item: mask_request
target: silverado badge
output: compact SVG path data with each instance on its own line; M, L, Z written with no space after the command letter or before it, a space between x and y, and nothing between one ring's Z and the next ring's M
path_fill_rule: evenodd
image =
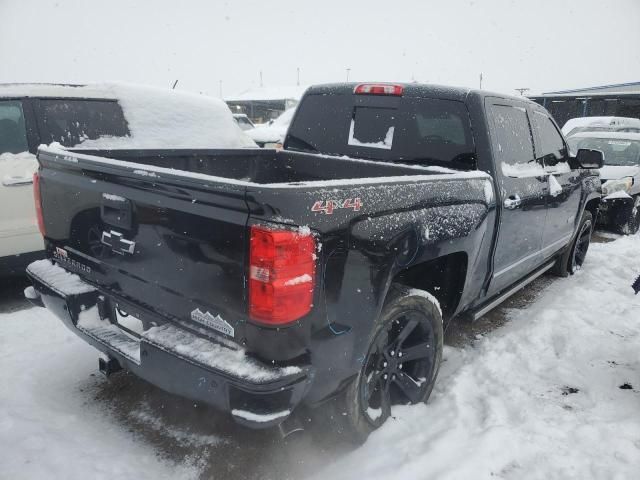
M234 337L234 328L219 315L214 316L208 312L203 313L199 308L191 312L191 319L196 322L202 325L213 329L231 337Z

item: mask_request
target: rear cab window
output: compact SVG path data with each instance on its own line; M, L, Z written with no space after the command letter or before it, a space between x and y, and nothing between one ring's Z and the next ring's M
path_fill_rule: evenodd
M498 101L488 105L488 112L492 121L492 140L497 169L505 176L512 177L534 176L541 173L542 167L535 160L532 133L527 112L524 107L506 102L502 103Z
M44 143L57 142L67 147L80 146L84 140L94 140L104 137L124 137L130 135L128 125L121 108L116 100L72 99L42 99L37 103L40 112L39 119L42 141Z
M440 166L458 169L475 169L475 147L468 110L463 102L438 98L337 94L327 95L309 94L302 100L287 137L287 149L376 160Z

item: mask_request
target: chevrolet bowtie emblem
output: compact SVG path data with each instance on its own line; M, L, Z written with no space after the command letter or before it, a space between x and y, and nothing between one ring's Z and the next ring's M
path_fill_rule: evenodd
M101 243L111 248L113 252L121 255L128 254L133 254L135 250L135 242L128 240L124 239L122 234L118 232L112 230L109 232L102 232Z

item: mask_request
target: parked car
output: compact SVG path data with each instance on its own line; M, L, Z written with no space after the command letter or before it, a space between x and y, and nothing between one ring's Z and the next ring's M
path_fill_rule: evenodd
M297 109L294 107L285 111L277 118L266 124L257 126L255 129L247 132L247 135L255 141L258 146L265 148L274 148L279 144L281 145L283 141L290 123Z
M594 132L588 131L575 134L568 138L569 147L575 151L581 148L595 149L603 152L605 165L600 169L602 188L603 201L600 208L598 222L622 234L635 234L640 226L640 133L632 132Z
M569 119L562 128L562 133L567 137L579 132L590 131L636 132L640 132L640 119L635 118L608 116L594 116L592 117L582 117Z
M463 89L415 84L339 84L311 87L304 96L286 136L283 150L146 150L81 152L43 146L37 155L40 166L35 187L48 257L27 267L34 286L25 292L34 304L48 307L75 333L104 353L99 366L104 373L125 369L166 390L229 412L237 422L260 429L284 422L301 403L312 407L330 404L340 409L333 417L349 435L360 441L389 418L392 406L425 402L433 389L442 358L444 328L454 316L480 317L549 269L566 276L583 266L600 198L601 151L581 150L572 158L558 127L542 107L525 99ZM99 245L86 241L90 230L98 233Z
M220 101L201 96L154 88L112 84L82 86L35 84L0 84L0 275L22 272L28 263L43 255L43 240L36 224L36 215L31 184L33 175L37 168L35 153L38 145L57 142L66 147L105 148L159 147L193 145L204 147L255 147L254 143L241 133L235 124L227 107Z
M234 113L233 116L234 119L240 128L240 129L244 131L252 129L256 127L246 114L238 114Z

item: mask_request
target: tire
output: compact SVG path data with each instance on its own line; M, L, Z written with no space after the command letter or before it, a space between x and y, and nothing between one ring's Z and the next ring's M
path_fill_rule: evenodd
M391 405L423 403L427 401L433 389L441 363L443 343L443 324L440 309L430 295L423 291L395 285L391 288L388 298L372 332L368 350L360 372L344 391L345 433L351 442L363 443L371 432L378 428L389 418Z
M554 273L559 276L564 277L572 275L582 267L590 244L591 237L593 230L593 216L590 211L585 210L583 214L575 237L569 249L559 257L554 268Z
M616 233L627 235L632 235L637 233L640 226L640 195L633 196L633 202L628 204L619 205L614 214L614 218L612 228Z

